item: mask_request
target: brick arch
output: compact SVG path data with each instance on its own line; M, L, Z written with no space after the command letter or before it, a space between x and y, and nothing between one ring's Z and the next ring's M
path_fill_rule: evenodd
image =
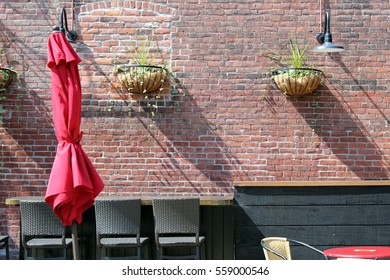
M81 75L88 76L84 79L86 91L95 94L103 81L110 79L106 77L112 70L115 65L128 64L131 51L145 41L150 41L152 49L156 57L155 62L164 65L170 66L171 38L171 23L174 9L165 5L157 4L149 2L133 1L111 1L107 2L100 2L83 5L76 9L77 21L76 19L79 36L79 40L82 46L78 48L78 52L82 58L86 66L81 68Z
M141 1L125 0L120 1L106 1L90 3L80 6L76 9L76 13L79 14L89 13L96 10L107 9L132 9L153 12L163 15L171 15L175 12L173 8L166 5L150 2Z
M94 46L103 48L111 45L110 52L119 54L125 51L130 47L135 46L138 41L148 40L158 42L159 47L163 53L167 53L167 49L170 48L171 34L171 24L173 9L169 7L148 2L134 1L114 1L110 2L104 2L92 3L79 7L79 11L76 12L78 25L81 35L81 39L87 46Z

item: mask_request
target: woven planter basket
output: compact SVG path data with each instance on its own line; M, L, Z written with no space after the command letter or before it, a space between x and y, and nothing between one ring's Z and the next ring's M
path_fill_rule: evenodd
M305 95L310 94L317 89L323 79L323 72L319 70L310 68L284 68L275 70L271 71L272 78L279 89L285 94L291 96L301 96Z
M167 76L167 72L164 68L157 66L135 65L126 65L128 66L123 66L118 69L116 76L118 80L121 84L124 90L130 95L145 94L153 93L161 88Z
M12 81L16 75L17 73L14 71L10 69L6 68L0 68L0 92L5 91L9 86Z

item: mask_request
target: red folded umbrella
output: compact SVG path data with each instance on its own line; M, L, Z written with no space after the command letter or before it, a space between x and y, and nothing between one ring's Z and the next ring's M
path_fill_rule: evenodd
M59 32L54 32L49 36L48 43L48 60L47 65L51 70L51 90L54 125L56 136L58 143L56 155L53 164L45 197L46 202L51 206L64 225L69 226L75 221L80 224L82 220L82 213L94 204L95 197L103 190L104 185L100 177L85 152L84 152L80 143L82 136L80 129L81 119L81 102L82 98L80 78L78 68L78 64L82 61L68 41L63 33Z

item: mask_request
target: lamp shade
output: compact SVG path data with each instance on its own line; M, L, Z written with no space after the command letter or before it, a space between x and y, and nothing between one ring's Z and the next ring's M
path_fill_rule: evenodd
M316 46L316 47L312 49L312 51L317 52L340 52L346 50L341 46L339 46L332 43L332 41L327 42L326 40L322 45Z

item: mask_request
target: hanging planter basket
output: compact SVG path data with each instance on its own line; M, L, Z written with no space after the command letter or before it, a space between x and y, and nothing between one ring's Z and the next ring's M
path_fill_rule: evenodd
M297 97L305 95L310 94L315 91L318 87L324 80L324 76L323 72L317 69L307 68L282 68L275 70L271 71L272 78L278 88L285 94L291 96L297 96Z
M8 88L10 84L17 74L16 72L10 69L6 68L0 68L0 92L4 91Z
M159 66L139 65L126 65L118 68L116 72L116 77L119 83L121 84L124 91L131 95L143 95L153 93L162 88L167 77L167 70L164 68Z

